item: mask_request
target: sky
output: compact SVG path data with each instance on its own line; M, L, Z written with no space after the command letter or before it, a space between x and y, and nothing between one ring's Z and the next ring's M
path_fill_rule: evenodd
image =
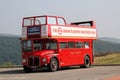
M67 23L82 21L94 20L96 24L97 27L98 37L109 37L116 38L120 39L120 18L120 0L0 0L0 33L11 34L17 35L21 35L22 23L22 18L25 17L32 16L49 15L61 16L65 18L67 22Z

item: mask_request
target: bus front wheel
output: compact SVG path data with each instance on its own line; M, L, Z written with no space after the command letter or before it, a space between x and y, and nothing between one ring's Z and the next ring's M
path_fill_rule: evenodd
M58 63L56 59L55 58L51 58L49 66L49 71L53 72L57 71L58 67Z

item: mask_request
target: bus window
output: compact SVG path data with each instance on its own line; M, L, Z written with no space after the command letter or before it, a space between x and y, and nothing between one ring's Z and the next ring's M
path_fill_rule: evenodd
M74 48L74 42L68 42L68 48Z
M26 18L28 19L24 19L24 23L23 26L32 26L34 23L34 18Z
M39 17L35 19L35 25L47 24L46 23L46 17Z
M48 24L56 24L56 18L54 17L48 17Z
M66 48L66 42L60 42L60 47L61 49Z
M27 52L32 51L32 41L30 40L24 40L26 41L22 41L22 43L23 51Z
M63 19L64 18L57 18L58 24L59 25L65 25L65 23Z
M50 49L48 50L53 49L57 49L57 42L47 42L46 45L46 49Z
M34 40L34 44L33 42L34 46L34 50L42 50L42 41L40 40Z
M89 44L89 42L84 42L84 48L87 49L90 47Z
M77 48L82 48L82 42L77 42L75 43L76 47Z

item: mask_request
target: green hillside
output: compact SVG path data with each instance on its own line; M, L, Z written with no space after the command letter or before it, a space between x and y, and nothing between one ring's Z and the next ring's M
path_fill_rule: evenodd
M20 39L19 41L18 37L4 37L0 36L0 64L12 63L17 65L20 64L21 64L21 50Z
M99 40L94 41L94 49L96 53L107 53L116 52L120 52L120 43L118 43L107 41L101 40L97 39Z

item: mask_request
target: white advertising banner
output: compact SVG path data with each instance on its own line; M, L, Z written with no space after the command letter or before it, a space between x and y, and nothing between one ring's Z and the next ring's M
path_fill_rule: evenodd
M75 37L88 38L96 38L97 37L96 34L96 29L92 28L84 28L76 27L72 27L58 26L51 26L51 36L54 37Z
M89 39L96 39L97 38L96 34L97 36L96 31L96 29L94 28L89 27L91 28L86 27L88 28L86 28L74 26L75 27L71 26L73 27L65 26L51 26L43 25L45 26L41 26L41 28L35 27L36 28L31 28L28 30L29 32L29 34L33 34L33 31L36 35L37 34L39 33L41 36L41 38L49 38L47 37L56 38L74 38ZM27 27L23 27L22 30L22 38L27 38L27 31ZM38 32L39 30L40 32L41 33Z

